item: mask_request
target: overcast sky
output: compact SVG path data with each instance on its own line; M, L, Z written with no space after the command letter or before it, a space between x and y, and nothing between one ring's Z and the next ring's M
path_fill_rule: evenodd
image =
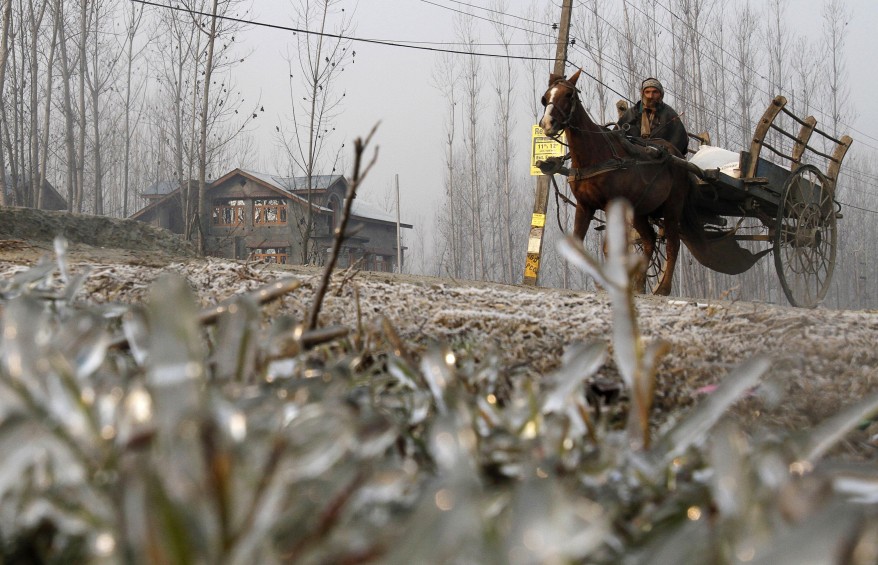
M355 42L356 62L344 71L341 85L346 92L344 112L336 125L338 140L365 136L374 124L381 122L375 141L380 148L379 161L370 174L363 195L368 198L388 190L397 174L401 185L403 222L431 222L443 188L443 147L445 103L431 83L438 57L432 52ZM356 6L356 37L403 42L410 41L456 42L454 23L455 12L447 8L466 8L453 0L360 0L358 7L354 1L346 4L350 7ZM245 45L254 51L236 71L239 87L256 90L266 110L263 121L260 116L260 142L264 156L271 152L277 116L289 106L287 83L287 64L283 57L287 44L296 41L292 33L255 27L244 35ZM847 38L847 73L852 102L858 114L851 136L878 155L878 118L872 102L878 89L875 69L863 71L860 62L878 56L878 0L848 0L847 5L853 13ZM790 0L790 33L809 32L819 41L823 0ZM291 26L286 2L279 0L255 0L252 20ZM531 117L523 111L516 120L523 146L530 142ZM521 95L520 106L524 110L531 89L522 69L517 79ZM510 13L524 16L531 0L510 0L508 4ZM528 173L527 151L519 151L518 158L523 175ZM482 38L493 43L494 35L487 23L482 23ZM496 5L492 0L468 0L469 4L487 7ZM560 15L560 0L551 0L556 9ZM762 9L761 2L753 2L754 9ZM546 77L552 64L545 62Z

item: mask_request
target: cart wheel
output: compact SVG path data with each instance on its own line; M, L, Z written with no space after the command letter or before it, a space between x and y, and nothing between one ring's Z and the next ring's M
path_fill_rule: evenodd
M654 292L661 282L667 266L666 241L663 226L656 225L657 236L656 238L655 251L646 271L645 292L648 294L654 294ZM632 240L636 252L641 255L643 254L643 247L639 237L636 231L632 230Z
M834 185L813 165L804 165L791 174L784 186L776 220L774 247L775 266L784 292L792 306L815 308L824 298L828 290L835 264L837 239L836 210L834 199Z

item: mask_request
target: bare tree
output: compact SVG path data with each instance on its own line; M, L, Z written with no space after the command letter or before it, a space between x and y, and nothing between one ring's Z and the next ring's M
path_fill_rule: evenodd
M48 161L52 103L53 99L53 81L54 75L53 68L59 28L61 24L60 19L53 14L53 28L47 63L44 113L43 118L42 139L40 143L39 170L37 174L35 208L41 209L43 192L42 188L46 180Z
M73 107L73 95L71 87L74 67L74 62L70 58L68 50L68 38L64 7L64 0L56 0L55 7L55 16L61 22L58 28L59 34L58 46L60 55L61 84L63 89L62 102L62 111L64 115L64 145L66 157L66 185L68 197L68 211L81 209L81 200L77 201L81 194L81 189L78 183L79 178L76 172L79 167L77 163L78 157L74 136L75 132L75 115Z
M616 119L615 111L612 120L608 117L607 110L610 106L607 73L605 66L611 63L606 59L610 45L610 28L598 9L600 0L590 0L584 4L587 10L584 17L576 19L573 23L573 29L576 36L582 39L581 43L594 64L590 74L594 74L595 80L587 83L586 90L589 94L589 98L597 100L596 117L600 123L605 124Z
M123 106L124 112L124 145L122 191L122 215L127 218L129 214L129 209L131 149L133 135L133 131L142 116L142 112L138 113L133 129L131 122L132 95L137 95L143 90L144 82L140 82L138 86L134 86L132 80L132 73L136 59L146 47L145 43L135 54L134 48L135 40L143 18L143 7L131 2L130 11L126 12L126 28L127 32L125 38L126 72L125 89Z
M826 0L822 10L823 26L823 50L826 61L826 89L825 96L829 105L828 111L821 112L828 122L828 128L832 136L837 139L843 135L843 124L852 117L845 60L846 28L852 15L844 0ZM849 283L850 279L858 279L862 270L859 264L863 254L859 250L865 251L865 247L853 232L863 232L863 230L841 230L838 244L841 249L851 250L851 253L839 253L835 288L835 292L828 297L838 306L844 306L859 301L860 293ZM836 199L848 201L853 188L841 179L834 179L839 181L836 186ZM868 221L864 217L862 222L855 224L862 227L874 225L874 221ZM853 216L860 215L860 211L852 207ZM845 226L854 218L845 217ZM826 139L828 148L833 146Z
M623 19L624 33L617 36L617 49L622 66L620 70L624 76L624 82L629 88L629 98L634 100L638 98L637 86L640 82L641 72L639 72L636 48L640 40L637 23L633 10L629 9L629 0L623 0L622 4L623 10Z
M479 119L482 114L482 101L480 97L482 80L480 59L473 54L465 58L462 80L464 96L463 107L464 117L464 133L467 150L468 191L466 199L469 207L469 224L472 231L470 239L470 276L475 279L484 279L485 260L484 253L484 242L482 238L482 177L480 151L480 123ZM464 16L456 19L457 33L460 41L466 45L468 51L474 52L478 41L472 16Z
M459 253L459 220L456 213L457 205L456 193L455 156L455 139L457 131L456 117L457 113L457 95L459 75L453 55L445 54L438 59L436 68L433 74L433 86L441 92L447 105L447 117L445 123L444 142L445 176L445 205L441 208L447 212L447 218L441 214L436 226L440 233L445 233L448 239L447 268L447 273L456 278L460 277L461 263ZM448 221L448 226L443 228L441 221Z
M847 8L844 0L826 0L823 9L823 34L825 46L825 51L828 55L828 93L831 109L830 120L832 136L839 137L839 124L846 119L849 109L849 90L846 84L846 67L844 54L845 42L845 29L851 17L851 13Z
M164 50L161 82L167 97L161 103L169 103L171 127L167 131L172 132L174 153L171 159L175 176L181 187L181 204L188 238L195 238L202 252L208 252L206 236L210 215L207 199L208 169L220 155L222 148L228 146L258 114L258 101L253 107L257 110L240 113L244 100L233 88L229 72L243 57L233 55L236 34L242 27L241 1L234 0L186 0L182 8L170 10L163 17L173 45L170 54ZM225 15L235 13L237 18L225 19ZM194 199L190 194L193 190L197 192ZM168 179L163 172L161 179ZM195 210L191 210L193 199Z
M74 198L74 211L83 212L83 202L85 190L85 162L86 140L86 88L87 72L86 68L88 59L87 46L90 28L88 18L90 12L88 8L89 2L93 2L97 0L82 0L79 4L80 8L79 15L79 32L76 37L78 38L78 93L78 122L77 126L78 136L76 167L76 183L77 191Z
M338 116L345 94L336 92L337 82L346 65L354 62L356 53L351 47L351 41L343 39L353 28L353 14L344 12L339 0L297 0L292 4L296 26L315 30L314 34L298 33L295 53L288 46L287 61L289 69L290 128L278 128L278 137L288 159L292 176L304 176L307 205L303 208L303 216L290 223L293 229L298 229L302 244L302 263L320 262L320 254L315 237L317 227L314 216L315 194L315 179L320 171L333 172L339 167L338 160L342 144L332 149L330 145L334 121Z
M512 172L514 157L512 138L516 126L514 118L514 100L513 95L516 89L516 78L511 58L499 59L494 70L494 89L498 110L496 114L496 177L501 186L499 225L490 232L502 235L500 250L501 281L511 283L515 279L512 233L514 222L514 203L521 201L514 196L515 189ZM511 54L512 35L509 28L501 21L495 21L494 25L495 33L507 56ZM503 13L508 9L504 0L498 0L493 8L499 13Z
M200 120L199 142L198 177L198 199L199 235L198 240L200 249L203 254L207 248L206 237L208 230L208 223L206 187L208 110L209 110L211 80L214 68L214 49L217 32L217 17L219 0L213 0L212 4L210 22L210 29L207 39L207 51L203 74L202 101Z
M28 107L28 123L22 122L22 133L27 132L28 147L26 152L21 153L28 156L27 177L30 187L25 203L29 205L37 205L41 188L38 184L38 176L40 153L39 118L39 83L40 69L39 42L41 35L41 28L47 8L47 2L43 0L36 4L32 0L28 3L29 29L29 48L27 54L29 65L27 85L30 97Z
M91 105L93 174L93 214L104 215L104 197L103 180L105 173L103 161L103 149L101 123L102 111L101 95L112 85L115 78L115 70L119 57L118 53L112 52L113 46L104 39L106 30L105 25L110 13L117 8L112 0L93 0L89 6L89 16L87 22L91 29L92 40L89 45L90 51L88 59L90 64L85 66L85 80Z
M736 61L737 77L734 86L736 97L736 105L738 109L741 147L748 147L753 126L752 111L756 88L753 69L757 67L757 56L752 39L758 33L758 15L751 9L749 1L745 1L738 14L738 25L735 29L733 40L734 44L733 55Z
M10 37L10 25L12 18L12 0L2 0L2 22L0 22L0 96L5 92L6 76L6 71L8 56L8 48ZM6 205L6 165L4 151L0 145L0 206ZM6 113L5 104L0 103L0 137L6 128Z
M766 47L768 67L767 86L768 93L773 96L786 92L789 84L789 56L791 44L791 40L786 24L786 15L789 5L788 0L769 0L765 6L766 15L763 19L767 24L763 31L763 42ZM783 152L789 140L777 132L773 130L769 134L769 143ZM777 124L784 128L786 116L782 114L778 117Z

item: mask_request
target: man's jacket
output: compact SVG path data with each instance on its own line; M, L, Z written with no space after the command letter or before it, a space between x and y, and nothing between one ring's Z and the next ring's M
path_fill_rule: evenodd
M676 147L684 158L687 154L688 142L688 135L681 119L674 109L662 102L658 104L651 122L650 134L644 135L641 129L643 109L642 100L636 104L627 110L618 121L619 127L626 131L628 136L646 138L659 138L668 141Z

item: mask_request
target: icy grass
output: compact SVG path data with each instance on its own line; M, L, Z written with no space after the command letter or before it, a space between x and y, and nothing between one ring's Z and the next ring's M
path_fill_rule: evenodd
M83 304L76 300L88 275L69 276L61 243L55 259L0 281L0 504L3 562L182 563L772 563L874 563L878 558L878 469L874 464L842 465L824 459L828 450L877 411L878 396L869 396L801 436L743 433L726 415L731 405L758 386L769 370L767 359L757 357L741 364L695 407L661 429L650 426L656 370L666 346L641 337L629 281L636 262L628 255L623 206L611 210L609 257L605 263L594 262L574 241L565 243L564 254L596 278L609 292L613 306L613 342L569 343L561 367L540 382L504 371L488 348L458 343L413 347L397 333L391 311L379 328L361 325L309 335L300 320L282 311L264 317L265 289L257 289L216 308L201 311L183 278L168 275L151 286L149 299L137 306ZM612 355L629 403L622 422L587 386ZM528 324L512 311L503 319L510 324Z

